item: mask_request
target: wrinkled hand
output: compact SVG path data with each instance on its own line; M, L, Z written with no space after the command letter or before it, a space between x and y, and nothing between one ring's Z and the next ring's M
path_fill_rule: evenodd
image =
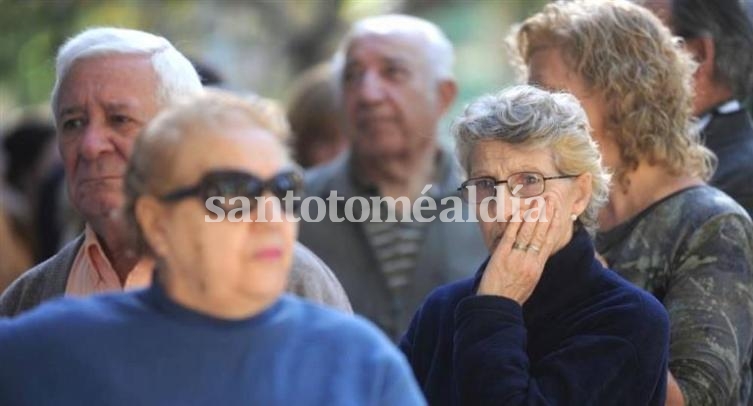
M554 199L546 198L546 216L539 216L538 221L530 221L510 222L507 226L501 239L484 271L477 293L481 295L492 295L505 297L514 300L521 305L527 301L541 277L546 262L554 250L563 226L558 202Z

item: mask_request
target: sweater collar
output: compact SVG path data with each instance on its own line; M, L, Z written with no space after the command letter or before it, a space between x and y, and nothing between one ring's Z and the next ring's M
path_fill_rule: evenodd
M215 317L184 306L173 300L167 293L161 282L157 276L150 286L140 292L141 298L159 312L173 319L189 325L200 326L216 329L226 329L251 328L270 323L272 323L281 316L284 308L283 303L286 299L284 295L270 306L259 313L245 318L235 319L227 319Z
M741 103L736 99L731 99L714 106L713 106L698 116L693 125L694 129L703 132L709 125L713 118L737 113L743 110Z
M603 269L595 259L592 239L582 227L578 227L569 243L549 258L546 263L540 280L530 297L523 307L524 317L528 321L560 311L575 301L579 300L586 295L590 294L589 290L590 282L595 275ZM489 260L488 257L475 276L473 293L477 291L484 270Z

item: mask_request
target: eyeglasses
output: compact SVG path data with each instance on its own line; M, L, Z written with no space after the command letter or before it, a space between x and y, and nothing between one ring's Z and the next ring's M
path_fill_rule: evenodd
M510 175L506 180L498 180L492 177L481 177L469 179L461 184L458 189L461 193L463 200L469 203L481 203L485 198L489 197L496 196L496 186L500 184L506 184L508 189L513 197L522 198L528 198L540 195L545 191L545 181L557 179L575 178L580 175L563 175L546 177L539 173L535 172L521 172Z
M208 171L196 185L177 189L160 197L162 201L172 202L196 196L206 202L210 197L224 197L224 204L221 203L217 205L227 211L241 206L240 198L231 204L230 199L237 197L248 197L252 210L257 202L256 198L262 196L265 191L270 191L272 195L282 200L291 191L293 197L302 197L302 175L296 171L289 171L280 173L267 180L263 180L249 173L231 170ZM297 210L301 200L294 199L294 210Z

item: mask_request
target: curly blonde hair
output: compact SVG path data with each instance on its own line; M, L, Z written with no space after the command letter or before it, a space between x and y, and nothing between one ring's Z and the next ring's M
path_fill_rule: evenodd
M524 77L528 76L527 66L533 54L541 49L554 47L560 50L567 68L581 77L590 89L602 94L607 103L608 112L605 121L607 136L615 141L619 149L621 165L614 169L617 182L626 182L624 175L636 168L642 159L653 165L662 165L673 175L691 175L708 181L715 168L715 158L712 152L702 145L698 131L692 126L692 74L696 66L690 55L653 14L640 6L624 1L573 1L552 3L513 29L508 40L516 65Z

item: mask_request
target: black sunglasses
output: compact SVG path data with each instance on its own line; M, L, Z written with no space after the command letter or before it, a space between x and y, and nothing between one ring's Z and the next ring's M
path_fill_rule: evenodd
M240 198L231 205L230 200L236 197L248 197L252 210L257 202L256 198L261 196L268 190L273 196L282 200L291 192L291 197L302 197L303 184L301 174L296 171L288 171L280 173L267 180L263 180L249 173L232 170L211 171L204 175L196 185L177 189L160 197L161 201L172 202L196 196L206 202L211 198L217 197L224 198L224 202L217 205L228 211L241 206ZM296 198L293 202L293 209L297 211L301 201Z

